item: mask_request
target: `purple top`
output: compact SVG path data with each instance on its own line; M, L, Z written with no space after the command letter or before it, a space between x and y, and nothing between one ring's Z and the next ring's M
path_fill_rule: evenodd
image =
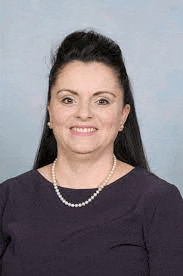
M53 185L34 169L19 176L5 181L0 187L0 213L1 217L0 230L0 260L2 268L0 275L5 276L58 276L62 275L67 276L92 276L96 275L105 276L183 276L183 200L177 188L156 176L139 167L135 167L132 171L104 188L94 201L82 208L72 208L64 205L59 199L54 190ZM78 202L86 200L96 189L72 189L60 187L60 191L69 201Z

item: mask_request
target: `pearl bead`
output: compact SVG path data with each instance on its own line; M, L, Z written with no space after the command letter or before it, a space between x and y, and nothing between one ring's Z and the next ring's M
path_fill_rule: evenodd
M61 194L57 185L56 180L55 169L55 165L57 160L56 158L52 165L52 175L53 185L56 193L59 198L62 202L63 203L67 206L74 208L78 208L85 206L91 202L102 190L105 186L109 180L110 178L113 174L115 170L117 162L115 155L113 157L113 166L110 172L107 177L101 184L99 187L89 199L85 201L80 203L76 203L76 204L68 202Z

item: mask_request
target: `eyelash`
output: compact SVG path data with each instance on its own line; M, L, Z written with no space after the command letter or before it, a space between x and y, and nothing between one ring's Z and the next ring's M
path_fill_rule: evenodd
M102 98L98 100L95 102L99 105L106 105L110 104L110 101L104 98ZM65 104L72 104L74 100L73 99L69 97L66 97L62 99L61 102Z
M110 103L109 100L105 99L106 98L102 98L97 101L98 102L102 101L103 103L98 105L108 105ZM106 103L104 103L104 102L105 102Z
M73 99L69 97L66 97L62 99L61 102L65 104L72 104L73 103ZM67 100L70 102L65 102Z

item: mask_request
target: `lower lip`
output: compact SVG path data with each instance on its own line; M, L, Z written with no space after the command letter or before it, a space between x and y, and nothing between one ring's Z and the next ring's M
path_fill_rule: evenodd
M96 131L92 132L79 132L72 129L71 130L72 135L77 136L92 136L96 134Z

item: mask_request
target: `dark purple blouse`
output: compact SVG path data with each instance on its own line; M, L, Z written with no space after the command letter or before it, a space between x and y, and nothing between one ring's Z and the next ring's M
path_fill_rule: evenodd
M2 268L1 276L61 276L92 276L96 275L107 276L183 276L183 200L177 188L156 176L139 167L135 167L132 171L104 188L97 198L85 207L79 208L66 207L59 199L54 190L53 185L35 170L30 171L17 177L8 180L0 185L0 212L1 216L0 229L0 260ZM96 189L72 189L60 187L60 191L69 201L80 202L87 199Z

